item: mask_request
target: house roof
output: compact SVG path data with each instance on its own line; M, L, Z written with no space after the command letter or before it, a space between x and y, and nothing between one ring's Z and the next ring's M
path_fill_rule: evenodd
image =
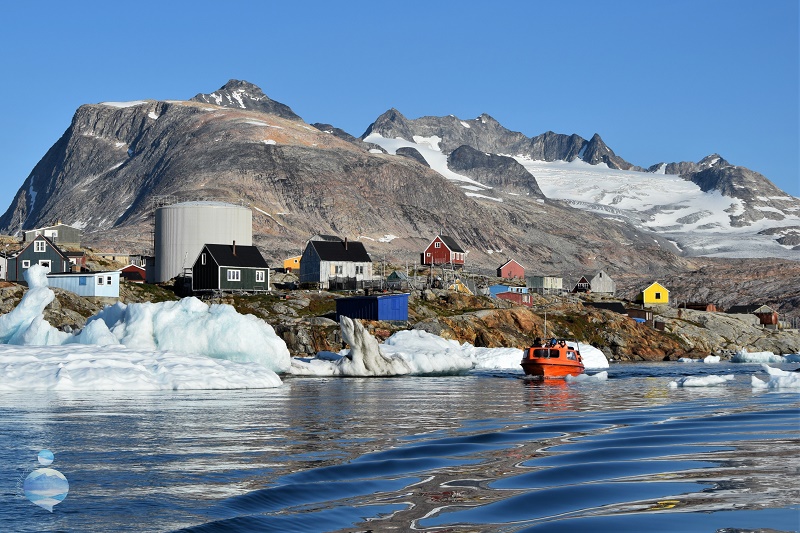
M314 241L340 242L343 242L343 239L339 236L323 234L316 234L309 240Z
M231 244L205 244L204 247L212 256L219 266L234 267L268 268L268 265L259 251L256 246L242 245L235 245L236 254L234 255L233 250L234 246Z
M608 310L623 315L627 315L627 311L623 303L619 302L593 302L587 301L582 303L585 306Z
M26 233L33 231L41 231L46 229L50 229L62 226L67 227L69 227L76 230L81 231L81 228L62 223L59 223L61 222L55 224L38 228L31 229L27 230L21 230Z
M670 292L669 289L668 289L658 282L653 282L644 289L641 291L643 292L651 288L652 287L656 286L660 287L665 290L665 291Z
M465 253L465 252L456 241L452 238L448 236L442 235L438 235L437 238L439 238L452 252ZM436 240L436 238L432 241L432 242Z
M509 259L509 260L502 264L499 268L501 268L501 269L506 266L513 262L514 263L515 263L521 267L523 266L520 263L514 259Z
M47 242L63 259L68 260L68 256L66 255L64 251L59 248L48 238L41 234L39 234L24 247L15 254L16 257L20 255L31 246L32 246L35 241L39 240L43 240Z
M357 241L353 242L339 241L309 241L309 246L312 246L321 260L330 261L368 262L372 262L363 244Z

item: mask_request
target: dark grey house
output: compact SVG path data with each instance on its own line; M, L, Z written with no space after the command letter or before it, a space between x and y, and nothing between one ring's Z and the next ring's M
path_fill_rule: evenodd
M37 235L21 250L17 254L7 259L7 265L6 280L19 282L24 280L24 272L33 265L38 264L44 266L49 273L62 273L71 271L71 263L66 254L44 235Z
M234 244L205 244L198 256L192 268L192 288L193 292L216 291L240 291L251 292L268 291L270 282L269 267L257 247L238 245Z

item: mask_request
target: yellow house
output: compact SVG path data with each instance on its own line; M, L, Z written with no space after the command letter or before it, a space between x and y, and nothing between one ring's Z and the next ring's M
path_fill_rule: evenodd
M286 272L299 272L301 256L296 256L286 259L283 263L283 267Z
M637 297L636 301L646 305L669 305L669 290L657 282L654 282L640 293Z

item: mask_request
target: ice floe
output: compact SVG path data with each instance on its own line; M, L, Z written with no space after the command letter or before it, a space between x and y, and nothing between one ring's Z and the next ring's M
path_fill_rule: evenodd
M690 387L706 387L723 385L730 381L734 380L734 375L723 375L721 376L713 375L707 376L689 376L683 377L669 383L669 388Z
M743 348L737 351L731 358L731 362L740 363L771 363L775 364L786 363L793 363L800 362L800 354L793 354L779 355L770 351L750 352Z
M571 375L567 375L565 379L568 382L594 382L607 381L608 377L608 371L603 371L595 374L579 374L575 376Z
M751 384L754 389L785 389L789 388L794 389L800 389L800 372L791 372L771 367L766 364L762 364L762 368L770 375L769 380L765 382L755 376L751 376Z

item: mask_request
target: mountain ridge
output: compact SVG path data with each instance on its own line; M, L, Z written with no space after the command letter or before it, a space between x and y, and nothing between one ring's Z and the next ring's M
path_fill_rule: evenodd
M31 172L0 219L0 230L9 232L46 225L59 220L83 227L87 244L96 247L146 253L152 248L152 218L155 202L162 197L221 200L249 205L254 212L254 241L273 263L290 254L296 254L310 234L331 233L365 240L375 256L412 264L432 236L444 231L470 250L469 263L484 272L513 257L537 273L569 277L605 268L623 286L633 286L638 280L674 276L715 262L698 256L702 249L679 252L668 230L649 231L647 221L674 208L681 216L683 226L702 226L704 213L694 215L683 206L654 207L645 212L624 211L625 203L639 201L623 189L603 205L592 195L583 200L551 194L559 172L572 176L576 188L587 187L604 175L658 178L668 165L644 172L616 155L596 134L590 139L549 132L531 138L509 131L487 114L468 121L452 116L409 120L392 108L370 125L360 139L328 124L307 124L287 106L274 102L250 85L233 79L215 93L199 94L190 100L89 104L79 107L69 127ZM688 169L696 174L697 190L723 186L753 202L769 203L757 198L779 195L779 189L765 189L758 174L713 158L696 163L672 164L674 169ZM795 234L792 224L771 223L760 237L790 250ZM778 217L776 211L745 209L723 216L736 218L747 229L760 214ZM391 147L380 134L411 137ZM530 170L531 156L541 154L540 170ZM752 191L741 192L738 180L752 180ZM574 209L580 202L597 207ZM698 203L706 200L697 192Z

